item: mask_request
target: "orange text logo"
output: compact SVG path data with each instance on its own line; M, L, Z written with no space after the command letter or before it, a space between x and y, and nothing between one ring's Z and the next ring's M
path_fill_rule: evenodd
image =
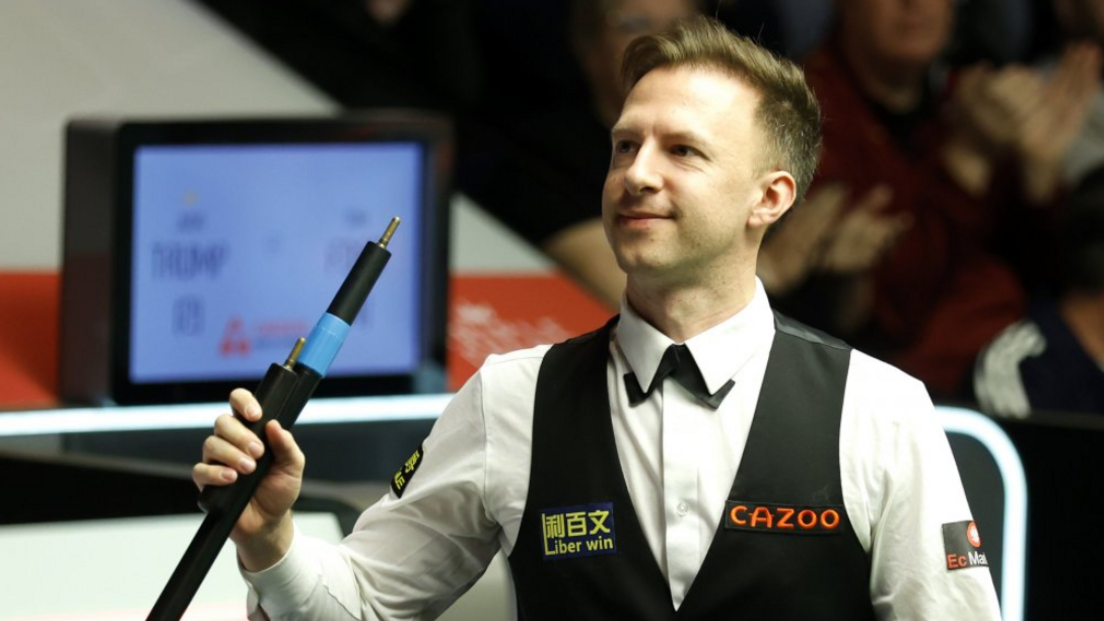
M757 503L738 501L728 501L726 508L725 529L765 533L821 535L828 534L836 534L842 522L842 506L824 506L820 507Z

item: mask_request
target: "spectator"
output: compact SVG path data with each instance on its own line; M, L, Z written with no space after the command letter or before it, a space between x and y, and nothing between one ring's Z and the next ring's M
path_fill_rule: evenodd
M808 245L817 276L777 304L810 323L844 335L924 380L936 397L949 398L968 393L968 370L981 346L1025 312L1025 295L1013 271L994 251L999 219L989 188L998 166L1012 150L1005 144L1000 152L983 148L968 117L954 126L949 122L937 60L947 44L954 24L952 0L839 0L834 34L810 57L805 71L825 110L824 149L818 181L804 210L782 226L762 252L776 255L794 251L786 234L819 204L831 203L841 215ZM975 84L989 85L990 75L977 75Z
M975 370L974 385L978 401L986 412L997 416L1023 418L1038 410L1047 410L1104 414L1104 168L1100 168L1086 178L1070 196L1060 229L1059 249L1063 290L1057 299L1042 299L1033 304L1028 317L1006 329L983 350Z

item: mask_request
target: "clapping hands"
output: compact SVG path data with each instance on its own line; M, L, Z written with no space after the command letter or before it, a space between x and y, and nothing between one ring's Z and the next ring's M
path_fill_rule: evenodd
M964 70L953 104L957 137L993 164L1006 157L1013 157L1019 164L1027 197L1036 204L1048 200L1059 183L1059 165L1063 155L1076 137L1101 86L1102 54L1096 46L1082 43L1067 48L1050 74L1046 75L1035 69L1012 65L999 69L981 65Z
M760 254L760 276L771 293L783 294L799 286L807 277L816 272L845 276L863 274L875 267L912 223L909 214L890 214L885 212L892 200L892 190L887 186L879 185L856 197L843 184L831 184L816 190L782 222L772 236L764 242Z

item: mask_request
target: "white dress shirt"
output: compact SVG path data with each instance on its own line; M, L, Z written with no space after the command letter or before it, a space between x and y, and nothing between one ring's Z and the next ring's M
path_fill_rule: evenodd
M528 492L535 381L548 345L490 358L453 399L424 443L423 461L400 499L390 493L362 514L354 532L338 547L297 534L289 553L278 564L260 573L243 572L250 586L251 618L260 619L258 603L273 621L285 619L434 619L481 575L499 549L510 554L518 534ZM774 335L773 315L760 282L751 304L733 317L686 342L712 392L732 379L736 385L716 411L703 407L672 378L637 407L630 407L622 376L632 371L646 391L670 339L642 320L625 304L612 342L607 374L616 447L637 516L651 550L670 585L674 605L679 607L700 567L719 524L748 436ZM947 570L941 524L972 519L954 461L927 394L920 382L861 353L853 352L845 390L840 438L840 463L844 504L859 542L871 559L870 597L879 619L999 619L999 607L987 569Z

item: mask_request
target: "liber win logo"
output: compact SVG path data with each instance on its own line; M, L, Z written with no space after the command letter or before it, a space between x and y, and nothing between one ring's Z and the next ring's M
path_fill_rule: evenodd
M975 567L988 567L989 565L986 554L981 548L981 539L977 525L972 520L945 524L942 527L945 546L945 558L947 570L951 571Z
M545 509L541 511L543 542L543 557L545 561L617 553L613 503L606 502L566 507Z

